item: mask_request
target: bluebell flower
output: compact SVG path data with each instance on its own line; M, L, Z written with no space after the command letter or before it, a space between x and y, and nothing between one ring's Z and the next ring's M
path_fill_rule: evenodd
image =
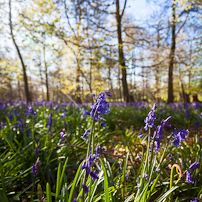
M0 127L3 129L4 129L6 124L2 122L1 123Z
M91 154L90 154L88 158L81 167L81 169L85 169L86 171L86 177L88 177L90 175L93 180L98 179L99 179L98 176L98 171L92 172L91 169L93 166L93 161L97 159L99 157L98 155L100 154L94 155L93 154L93 158Z
M32 171L33 177L37 177L36 176L39 172L41 165L41 160L40 162L39 157L34 165L34 163L33 162Z
M90 135L90 130L88 128L83 135L82 138L86 139L87 136Z
M60 131L60 135L61 137L63 143L64 141L64 136L66 132L65 129L62 129L61 133Z
M101 149L101 154L103 151L107 151L107 147L105 146L104 145Z
M48 132L46 133L49 133L51 129L53 123L52 120L52 113L49 114L48 124L47 122Z
M93 181L95 181L97 179L98 181L99 177L98 176L99 170L94 171L96 172L92 172L91 170L90 175Z
M89 187L84 184L82 184L83 189L85 194L89 192Z
M200 168L200 163L198 162L194 162L194 163L190 165L189 169L195 169Z
M28 111L27 112L27 116L31 115L31 116L35 117L36 116L36 112L35 112L33 107L29 107Z
M191 200L190 202L200 202L202 200L199 198L195 198L195 200Z
M34 151L34 155L37 156L37 155L40 150L40 146L36 147Z
M106 92L104 93L108 96L112 96L110 92Z
M179 146L181 146L181 141L187 140L186 139L188 135L189 131L190 130L177 130L175 129L173 133L172 138L173 138L172 145L174 145L178 147Z
M101 127L105 128L107 126L102 122L100 123Z
M156 151L160 150L160 144L163 137L164 137L163 130L165 126L170 127L171 127L171 125L167 123L171 118L171 116L170 116L166 119L161 121L160 125L157 126L157 131L154 132L153 139L155 139L156 143L156 147L155 149Z
M194 163L190 165L189 169L186 170L186 181L189 183L194 183L194 181L192 179L190 171L194 169L196 169L200 167L200 163L198 162L194 162Z
M85 119L87 115L90 115L90 111L89 113L88 111L84 109L82 113L82 114L84 118Z
M155 127L154 122L155 120L156 122L156 116L155 111L157 107L156 106L156 102L153 106L152 110L148 113L148 115L144 121L146 124L144 128L147 132L148 128L150 128Z
M108 92L107 94L105 93L101 93L97 96L96 103L91 107L92 109L90 113L90 116L94 118L96 122L97 121L99 120L101 115L108 114L110 110L109 109L109 104L106 100L106 94L108 97Z
M168 154L168 159L171 159L169 160L174 161L175 160L172 155L173 154Z
M186 181L189 183L194 183L194 181L192 179L191 174L189 170L186 170Z

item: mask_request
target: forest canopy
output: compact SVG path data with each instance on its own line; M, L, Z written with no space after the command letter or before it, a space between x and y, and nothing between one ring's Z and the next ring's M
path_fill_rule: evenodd
M18 0L2 0L0 4L0 21L1 25L0 32L0 100L6 101L11 100L18 100L35 101L39 99L52 100L56 102L69 102L73 100L78 103L91 102L90 93L98 93L102 91L110 91L114 101L121 101L130 102L143 100L150 101L165 101L169 103L180 101L188 102L192 101L198 101L202 96L202 0L162 0L158 1L122 0Z

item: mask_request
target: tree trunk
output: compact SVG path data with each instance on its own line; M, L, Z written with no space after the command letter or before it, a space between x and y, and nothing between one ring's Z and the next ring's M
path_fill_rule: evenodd
M119 59L119 63L122 73L122 80L123 94L124 100L125 102L129 102L129 96L127 80L127 75L125 62L123 50L122 34L121 25L121 20L123 13L120 16L119 1L120 0L116 0L116 14L117 26L118 42Z
M81 58L77 58L77 63L76 78L76 103L81 104L82 103L81 98L81 94L80 90L81 92L80 85L80 59ZM78 56L79 57L80 57L80 51Z
M23 71L24 86L26 99L27 103L32 101L31 96L29 90L28 81L26 71L26 67L25 67L23 59L21 53L17 44L14 37L12 24L12 20L11 5L11 0L9 0L9 15L10 29L10 33L14 44L16 49L21 62L22 67Z
M156 67L156 72L155 76L156 82L156 96L155 94L156 102L159 103L160 101L160 67L158 64ZM160 40L160 30L161 29L157 28L157 51L156 58L155 62L158 63L159 61L159 56Z
M45 49L45 45L43 46L44 60L45 73L45 77L46 89L46 96L48 102L50 100L49 93L49 89L48 76L48 72L46 60Z
M175 30L176 26L175 21L175 12L176 4L175 0L173 0L173 4L172 21L172 41L170 55L170 59L168 75L168 98L167 103L172 103L174 102L173 87L173 73L174 59L175 53L176 39Z

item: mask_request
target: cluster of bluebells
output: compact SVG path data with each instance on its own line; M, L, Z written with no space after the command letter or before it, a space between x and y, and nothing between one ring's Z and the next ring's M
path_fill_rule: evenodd
M187 140L186 139L188 135L189 131L190 130L177 130L175 129L173 133L172 138L173 138L172 145L174 145L178 147L179 146L181 146L181 141Z
M107 114L108 114L110 110L109 109L109 104L106 100L107 97L105 96L111 96L111 93L109 92L102 92L96 97L98 98L95 98L95 94L92 94L93 97L95 101L95 104L90 108L92 108L90 114L90 116L94 118L96 122L97 121L99 120L103 121L103 119L99 117L102 115Z
M106 151L106 147L99 148L99 143L96 148L96 153L92 155L93 154L90 154L86 161L84 163L81 168L82 169L86 171L86 177L87 179L90 174L91 179L94 181L99 179L98 174L99 174L99 170L95 170L94 172L92 171L93 163L94 162L100 157L100 153L102 153L105 149ZM89 187L88 187L84 184L82 184L83 190L84 188L84 193L87 193L89 191Z
M144 128L147 132L148 128L150 128L155 127L154 122L155 120L156 122L156 117L155 110L157 109L156 102L153 106L152 110L148 113L148 115L144 121L146 125L145 126Z
M161 121L161 122L157 127L154 123L156 120L156 115L155 110L157 109L156 102L153 106L152 110L148 113L148 115L144 121L146 125L145 126L144 128L146 132L149 128L153 128L155 129L152 139L154 139L156 143L156 146L155 151L161 150L160 149L160 144L162 140L164 137L163 131L164 127L172 127L170 126L172 125L168 124L168 122L171 118L171 116L170 116L166 119ZM139 137L141 138L144 134L141 134Z
M194 163L190 165L189 169L186 170L186 181L189 183L194 183L194 181L191 176L191 171L195 169L200 168L200 163L198 162L194 162Z
M18 129L20 133L21 131L21 133L25 131L26 131L27 135L30 135L30 129L29 129L27 124L26 126L26 124L21 117L20 120L16 121L18 122L12 126L11 129L15 130Z
M95 121L101 121L100 125L102 126L100 127L106 127L106 125L104 123L105 119L99 116L110 113L109 104L106 100L108 98L105 96L111 96L111 93L109 92L102 92L96 97L98 98L95 98L95 94L92 94L94 101L95 99L95 103L91 108L91 112L89 112L85 110L83 111L83 115L84 119L87 115L89 115L94 118ZM87 129L82 137L82 138L86 139L87 136L90 135L90 131L91 130Z
M36 116L36 112L35 112L33 107L29 107L27 111L27 116L28 118L31 114L32 117L34 117Z
M91 179L94 181L99 179L98 174L99 174L99 170L95 170L94 173L92 170L93 166L93 162L95 162L100 157L100 153L102 153L105 149L106 151L106 147L99 148L99 143L96 148L96 154L90 154L86 161L85 161L81 167L81 169L86 171L86 177L85 175L86 179L87 179L90 174ZM84 184L83 182L82 187L85 195L86 194L89 192L89 187ZM75 198L74 197L73 202L75 202L78 200ZM78 199L82 198L83 197L79 197Z
M41 165L41 160L40 162L39 157L34 165L34 163L33 162L32 171L33 177L36 177L39 172Z
M168 127L171 128L171 126L172 125L168 124L169 120L173 117L170 116L166 119L161 121L161 123L157 126L156 127L154 123L156 120L156 116L155 111L157 108L155 103L152 109L149 113L145 120L146 125L145 126L144 128L147 132L148 128L153 128L153 126L155 130L153 135L152 139L154 139L156 143L155 151L161 150L160 149L160 144L162 140L165 136L164 137L163 131L164 127ZM189 130L177 130L175 129L171 137L172 137L172 145L179 146L180 146L182 141L186 140L187 136L188 136ZM144 134L141 134L139 137L141 138Z
M160 150L160 144L162 140L164 137L163 130L165 126L170 128L171 126L171 125L167 123L171 118L171 116L170 116L166 119L161 121L160 125L157 126L157 129L154 133L153 139L154 137L156 142L156 146L155 150L157 151Z

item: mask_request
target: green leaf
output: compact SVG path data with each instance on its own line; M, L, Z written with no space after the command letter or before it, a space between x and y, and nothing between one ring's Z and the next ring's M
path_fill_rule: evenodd
M123 170L122 181L123 186L122 187L122 200L126 199L125 198L124 194L125 196L125 184L126 172L128 160L129 155L129 151L126 156L126 158L124 164Z
M58 198L60 190L60 183L61 169L61 164L60 162L58 168L57 172L57 176L56 189L56 194L55 201L58 201Z
M81 167L83 163L84 162L82 162L79 167L75 176L74 179L71 189L68 202L72 202L73 198L74 189L75 189L77 183L77 179L78 179L80 175L79 176L81 168Z
M105 202L110 202L109 196L109 192L108 187L109 189L108 184L108 179L106 169L102 159L100 157L100 163L101 161L102 168L104 172L104 186L105 198Z
M158 199L157 200L156 202L160 202L167 198L171 193L179 187L180 186L173 186L171 189L164 194Z
M46 186L46 190L47 202L52 202L51 191L49 183L47 183Z

